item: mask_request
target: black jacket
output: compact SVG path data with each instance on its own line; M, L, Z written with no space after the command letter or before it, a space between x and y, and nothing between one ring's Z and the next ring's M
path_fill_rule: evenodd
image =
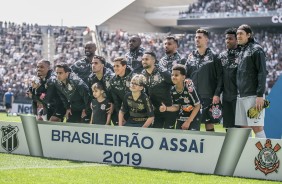
M87 85L88 83L88 78L89 76L92 72L92 67L91 62L93 61L89 61L87 57L85 57L75 62L71 67L72 71L77 74L79 78L81 78ZM108 68L113 71L113 68L111 64L107 62L106 61L105 67Z
M36 89L32 89L32 98L34 102L38 102L42 103L45 110L47 110L47 112L48 116L50 116L54 114L52 113L59 112L62 110L57 110L61 108L62 102L57 92L55 85L56 81L56 77L55 73L51 70L49 70L46 77L44 79L40 79L40 83L41 85ZM34 114L36 114L36 110L35 109ZM34 106L37 103L33 103ZM35 108L37 107L32 107Z
M252 96L263 97L265 91L266 77L267 73L266 68L266 57L264 52L261 46L258 44L251 41L246 44L247 45L242 46L239 56L239 63L237 73L237 82L238 92L240 97Z
M165 69L167 69L171 74L172 72L172 67L177 64L180 64L185 65L186 61L186 59L185 58L181 58L180 54L177 52L176 52L172 55L170 55L170 56L166 54L164 57L163 56L159 62L159 65Z
M237 49L229 49L219 54L219 58L221 62L223 71L222 78L223 76L223 84L222 88L223 94L223 100L228 101L236 100L237 96L237 89L236 78L238 63L238 58L240 50L239 46Z
M114 104L114 105L116 112L119 112L123 100L126 93L131 91L130 90L129 88L130 86L130 82L133 75L133 72L131 68L127 66L124 77L114 76L110 82L110 90Z
M68 78L66 84L63 83L57 80L56 83L56 87L59 92L59 94L61 98L66 109L70 109L74 111L80 111L84 109L89 111L90 105L90 98L89 89L85 83L74 73L70 73Z
M134 73L141 73L142 69L143 71L142 61L142 57L145 51L145 49L141 47L139 47L138 50L136 50L132 52L131 51L125 54L125 58L127 59L127 65L133 69Z
M87 83L88 79L88 77L92 72L91 60L90 62L87 57L85 57L77 61L71 66L72 72L73 72L86 83Z
M88 78L88 84L90 93L92 94L92 85L98 82L100 82L102 84L108 99L112 102L112 98L110 92L110 80L114 77L114 73L109 69L105 67L103 69L103 77L99 80L96 75L95 73L91 73Z
M156 66L151 74L150 74L145 70L142 71L142 73L146 78L147 81L146 86L146 90L155 109L155 112L159 113L159 108L163 102L166 106L171 106L172 104L172 98L170 92L173 85L171 78L171 74L166 70L161 67Z
M219 59L217 54L214 53L211 49L207 48L205 53L204 55L200 55L197 50L193 51L188 57L186 64L187 78L191 78L195 86L198 93L201 98L213 98L213 96L220 96L222 85L222 67Z

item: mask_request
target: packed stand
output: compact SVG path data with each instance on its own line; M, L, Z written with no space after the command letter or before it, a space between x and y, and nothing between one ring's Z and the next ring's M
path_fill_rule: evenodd
M83 39L82 30L79 30L71 28L64 27L62 28L54 27L53 30L53 34L55 38L55 50L54 61L54 65L56 65L56 63L64 61L71 65L73 63L81 58L84 54Z
M182 11L178 13L181 18L185 18L188 14L199 13L222 13L226 12L235 13L258 12L264 12L281 9L282 7L282 1L277 0L277 1L268 0L264 1L259 0L241 1L243 0L238 1L234 0L229 1L225 1L215 0L216 1L208 0L197 0L199 1L189 5L187 11Z
M42 46L43 44L41 28L36 24L28 24L24 23L20 25L10 22L4 22L0 30L0 95L1 97L8 88L12 88L15 96L15 100L19 102L25 102L28 100L25 96L25 91L28 86L28 81L35 73L36 60L37 61L42 58Z

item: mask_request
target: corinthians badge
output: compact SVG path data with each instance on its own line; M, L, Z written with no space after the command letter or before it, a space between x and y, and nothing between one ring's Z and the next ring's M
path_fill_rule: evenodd
M19 144L17 133L19 130L17 126L13 126L10 125L6 126L2 126L1 128L2 132L1 145L6 151L10 153L16 149L18 148Z
M255 144L256 146L260 151L258 155L255 159L255 162L256 170L258 169L266 175L275 171L277 174L280 163L276 154L276 152L280 150L281 146L277 143L272 149L271 139L267 139L265 144L264 147L262 145L260 141Z

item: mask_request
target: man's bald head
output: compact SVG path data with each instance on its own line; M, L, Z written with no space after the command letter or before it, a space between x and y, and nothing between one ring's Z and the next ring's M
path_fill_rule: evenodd
M88 57L93 57L95 55L96 49L96 44L93 42L87 42L85 45L85 55Z
M134 35L130 37L129 41L129 45L130 51L134 51L138 49L140 47L141 43L141 39L138 35Z

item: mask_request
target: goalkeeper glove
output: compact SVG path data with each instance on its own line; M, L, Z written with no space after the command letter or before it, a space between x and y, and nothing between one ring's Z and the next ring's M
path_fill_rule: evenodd
M261 110L257 110L255 107L251 107L247 112L247 115L250 119L257 118L259 117ZM264 103L263 108L268 108L270 104L271 103L267 100L264 100Z

